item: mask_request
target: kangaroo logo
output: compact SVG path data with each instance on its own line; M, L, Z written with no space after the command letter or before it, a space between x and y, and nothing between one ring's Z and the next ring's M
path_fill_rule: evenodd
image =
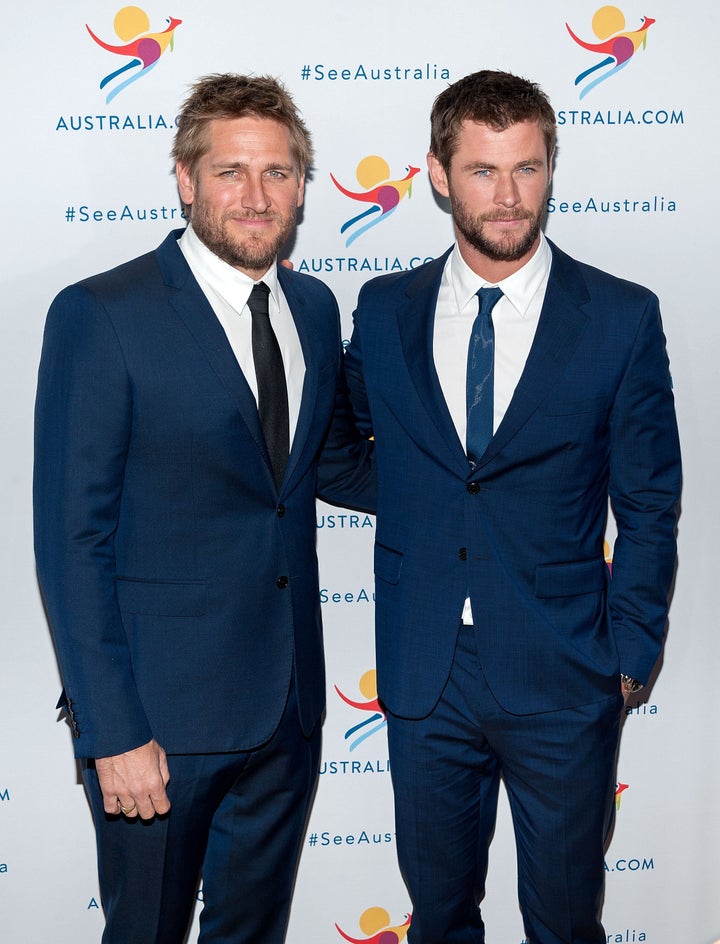
M565 24L572 39L581 47L592 53L603 55L604 59L577 75L574 85L579 86L587 79L591 80L581 88L579 97L581 101L592 89L626 67L640 47L646 49L648 30L655 23L655 19L643 16L639 28L632 31L627 31L625 16L621 10L614 6L603 6L597 10L592 19L592 26L597 42L586 42L575 34L569 24ZM594 76L598 71L605 69L601 74Z
M351 752L368 738L386 726L386 716L380 704L377 693L376 670L372 669L364 673L359 680L358 687L365 700L361 701L355 701L348 697L335 685L335 690L340 698L349 706L361 711L367 712L369 716L357 724L349 728L345 734L345 739L350 742L349 748Z
M107 51L121 57L129 58L129 62L104 77L100 83L100 89L104 89L116 79L133 69L140 69L115 86L106 96L107 105L129 85L145 75L156 66L166 49L174 50L174 30L181 24L183 20L167 17L168 26L161 32L150 32L150 21L144 10L135 6L127 6L120 9L114 17L115 34L122 44L107 43L96 35L88 24L84 24L89 34L96 44Z
M348 232L357 224L361 224L348 237L345 244L347 248L360 236L369 229L389 217L397 208L403 197L412 195L412 179L421 169L417 167L408 166L404 177L397 180L390 180L390 167L385 159L376 155L368 155L360 161L356 169L356 178L363 190L358 192L347 189L330 173L330 177L338 190L353 201L372 204L369 208L347 220L341 227L340 233ZM370 222L362 222L371 217Z

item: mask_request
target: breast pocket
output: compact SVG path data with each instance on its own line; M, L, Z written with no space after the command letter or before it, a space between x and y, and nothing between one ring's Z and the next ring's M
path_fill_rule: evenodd
M602 396L597 397L565 400L565 399L556 398L547 404L544 413L549 416L570 416L605 412L607 401L606 397Z
M565 399L555 396L538 415L543 431L550 441L569 445L590 444L598 445L604 438L608 427L609 411L607 397Z

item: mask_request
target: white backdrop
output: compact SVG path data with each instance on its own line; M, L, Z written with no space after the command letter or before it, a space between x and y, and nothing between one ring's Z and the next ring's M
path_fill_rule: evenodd
M69 732L54 710L60 682L35 580L31 535L32 408L43 321L50 300L64 285L153 248L180 219L169 157L174 117L191 81L213 71L276 73L292 90L315 137L317 159L292 257L296 267L322 276L337 294L348 334L354 300L363 280L384 270L414 266L451 243L450 218L432 194L425 170L430 103L447 82L483 67L512 70L541 82L559 114L559 148L547 231L571 255L653 288L660 295L673 372L685 466L678 572L662 673L626 718L620 757L617 825L607 857L606 925L609 943L710 944L720 937L720 818L717 814L720 717L715 681L719 661L714 574L718 528L716 356L720 339L715 295L718 165L715 43L720 17L712 1L625 0L622 9L605 8L593 22L599 0L547 0L543 4L413 0L244 4L224 0L144 2L149 28L137 11L112 25L121 3L96 0L65 5L39 0L31 9L17 3L4 11L3 199L1 340L2 428L2 657L0 661L0 940L13 944L92 944L101 930L91 819L72 757ZM328 710L320 784L302 859L288 944L339 944L347 936L362 941L404 921L410 903L396 867L390 781L383 721L373 709L372 519L319 505L318 529L328 665ZM520 944L523 934L515 897L514 851L507 807L503 802L492 854L485 914L491 944ZM182 20L156 66L121 90L116 89L136 68L98 88L101 79L129 61L94 43L85 26L111 45L130 41L132 25L160 33L171 16ZM609 64L575 85L575 77L604 59L572 40L565 23L584 41L598 43L610 33L638 30L645 15L654 20L628 65L587 91ZM333 182L360 194L385 179L398 180L420 167L396 210L358 234L376 215L340 229L371 205L344 195Z

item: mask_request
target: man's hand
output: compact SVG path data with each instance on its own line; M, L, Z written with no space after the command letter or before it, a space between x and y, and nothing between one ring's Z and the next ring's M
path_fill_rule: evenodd
M147 820L152 819L154 815L166 813L171 807L165 789L170 778L165 752L154 739L146 744L123 754L95 759L99 783L103 795L105 812L112 815L122 813L129 819L140 817Z

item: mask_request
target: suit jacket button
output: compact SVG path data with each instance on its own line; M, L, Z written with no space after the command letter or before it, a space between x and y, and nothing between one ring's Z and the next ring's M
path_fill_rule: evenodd
M282 503L278 505L276 510L277 512L278 517L282 518L285 514L286 510L285 506Z
M288 585L288 580L287 576L283 576L277 577L276 584L279 589L285 589Z
M467 486L467 490L469 494L474 495L480 492L481 486L476 482L470 482Z
M461 547L458 552L458 556L462 561L466 561L467 559L467 550L465 547Z

